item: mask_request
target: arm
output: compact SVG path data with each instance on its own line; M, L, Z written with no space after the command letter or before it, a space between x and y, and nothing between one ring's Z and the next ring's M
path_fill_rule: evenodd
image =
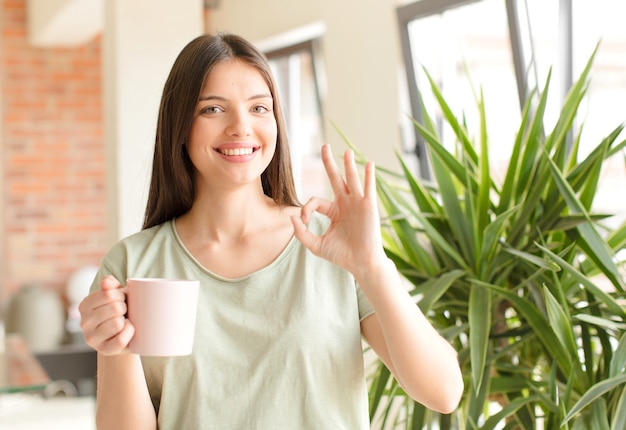
M134 328L125 316L127 310L124 292L119 282L112 277L106 277L101 283L101 289L92 293L82 301L79 308L81 313L81 326L87 343L98 352L96 415L97 428L101 430L122 430L126 429L141 430L155 430L157 427L155 411L149 395L140 357L127 351L127 346L134 333Z
M358 282L372 304L375 313L364 319L361 324L363 336L410 397L431 409L443 413L451 413L457 406L463 391L463 381L456 352L452 347L432 326L401 284L396 268L391 261L387 259L385 267L370 270L370 278Z
M403 286L399 275L392 261L386 257L382 243L376 197L374 164L370 162L366 164L364 186L360 180L352 152L347 150L344 157L345 181L334 162L329 146L322 147L322 157L335 197L331 202L314 197L303 206L301 216L292 219L296 236L311 252L332 262L351 272L374 308L375 313L362 322L361 329L365 338L410 396L430 408L445 413L451 412L459 402L463 389L463 381L456 353L450 345L440 336L417 307ZM307 230L306 225L313 210L330 217L330 226L323 236L317 236Z
M157 428L155 411L150 399L139 355L128 353L123 353L118 355L106 356L98 353L97 404L96 415L97 429L102 430L132 430L149 429L153 430Z

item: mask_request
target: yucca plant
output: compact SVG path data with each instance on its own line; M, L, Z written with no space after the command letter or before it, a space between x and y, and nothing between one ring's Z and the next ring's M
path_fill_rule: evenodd
M605 215L591 213L603 163L612 156L623 156L626 141L620 141L623 124L608 134L589 155L579 160L580 131L574 124L577 110L587 91L595 51L563 104L558 121L549 133L543 126L550 78L536 95L533 109L530 102L525 106L503 183L497 184L490 175L487 124L482 96L476 97L481 129L478 138L471 137L465 124L453 112L431 78L430 87L446 122L454 131L457 143L453 150L446 149L425 106L423 120L413 123L426 142L433 179L431 184L415 176L400 156L401 172L378 169L378 192L384 215L382 223L386 251L413 287L412 293L421 309L458 351L467 389L456 413L443 417L408 399L384 366L378 362L370 380L370 412L373 428L440 429L605 429L622 430L626 428L626 327L625 284L618 252L626 247L626 224L612 231L602 227ZM616 190L616 198L625 198L624 190ZM568 146L568 135L574 139Z

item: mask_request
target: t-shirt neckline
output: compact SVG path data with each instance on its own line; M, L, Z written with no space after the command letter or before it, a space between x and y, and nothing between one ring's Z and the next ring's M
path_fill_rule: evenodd
M267 265L255 271L241 277L235 278L229 278L218 274L210 270L201 264L186 247L178 233L175 224L175 218L169 221L169 225L170 231L181 250L199 270L216 279L228 283L236 283L265 273L272 270L283 262L299 242L294 234L283 249L275 259Z

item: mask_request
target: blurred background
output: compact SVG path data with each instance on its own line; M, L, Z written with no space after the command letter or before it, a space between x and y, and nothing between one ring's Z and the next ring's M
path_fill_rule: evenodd
M424 0L420 1L378 0L266 0L262 2L249 0L0 0L0 310L7 333L19 333L53 379L71 379L77 398L92 396L94 386L79 381L92 378L94 356L82 347L75 305L84 297L100 259L116 240L141 229L159 99L167 73L180 49L195 36L208 32L229 31L248 38L267 54L278 80L289 127L297 184L302 199L328 192L319 156L320 144L330 142L337 154L346 148L333 123L377 165L396 168L396 153L411 161L416 171L428 178L428 163L408 118L418 116L416 92L425 82L420 68L425 65L456 109L472 111L473 100L468 77L485 92L495 178L506 163L520 116L520 105L535 86L543 87L549 69L553 73L549 107L555 116L568 89L600 41L584 116L583 146L592 147L626 118L626 29L620 19L626 15L626 4L620 0L556 0L548 2L537 0ZM596 210L616 214L608 223L620 224L626 213L624 157L607 164ZM87 363L83 375L66 375L63 370ZM7 399L0 399L0 422L7 419Z

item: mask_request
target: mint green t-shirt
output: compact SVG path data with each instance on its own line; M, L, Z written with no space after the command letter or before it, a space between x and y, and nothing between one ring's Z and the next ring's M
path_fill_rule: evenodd
M123 283L129 276L200 279L200 295L193 354L185 357L141 357L150 394L157 413L160 430L208 429L223 430L340 430L369 429L367 398L360 328L360 321L372 312L372 308L349 272L313 255L294 237L276 260L263 269L239 279L226 279L207 270L186 250L171 221L138 233L120 241L105 256L92 288L99 288L99 281L110 273ZM308 225L311 231L320 234L326 229L329 220L316 214Z

